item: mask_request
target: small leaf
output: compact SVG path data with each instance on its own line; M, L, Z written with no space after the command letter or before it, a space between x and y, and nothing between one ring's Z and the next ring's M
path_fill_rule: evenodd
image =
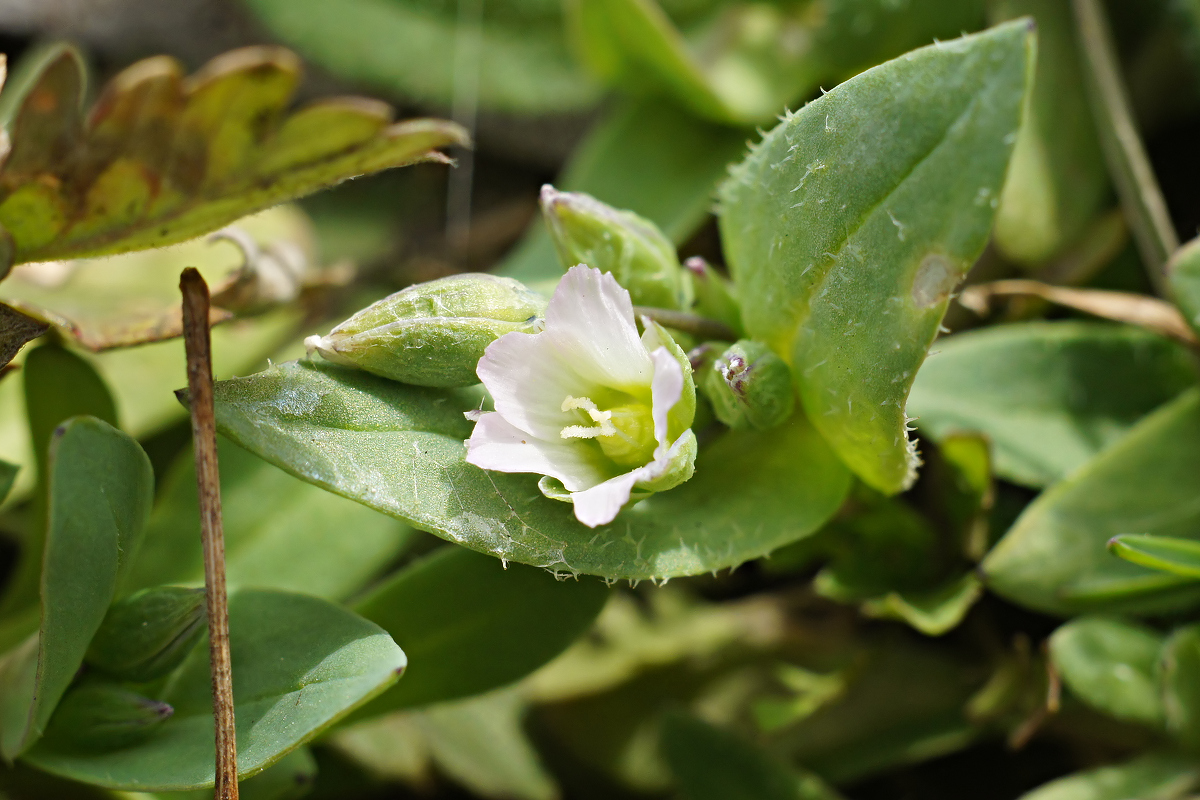
M1097 768L1060 778L1021 796L1018 800L1128 800L1135 797L1157 800L1177 800L1184 797L1200 783L1200 768L1192 758L1176 755L1155 754L1151 753L1122 764Z
M445 547L396 574L354 606L359 614L386 629L404 649L412 664L403 681L361 711L359 718L395 709L422 706L478 694L515 681L551 660L588 629L610 594L601 582L591 579L561 582L546 572L520 565L503 566L493 559L459 547Z
M974 572L965 574L932 590L921 592L891 592L882 597L868 600L863 603L863 612L870 617L900 619L927 636L940 636L956 628L983 593L983 586Z
M46 322L32 317L4 303L0 303L0 369L9 364L25 344L46 333L50 326Z
M662 745L665 756L677 781L680 793L685 800L836 800L841 796L813 775L800 775L762 750L734 735L696 719L679 714L668 714L664 720Z
M218 56L188 79L170 58L158 57L135 63L106 84L85 120L79 107L84 79L79 55L62 45L32 59L26 84L15 80L0 100L11 108L12 151L0 170L0 222L14 241L16 263L113 254L168 245L198 236L253 212L362 174L423 161L446 159L435 149L466 142L466 134L453 122L417 119L390 125L390 108L357 99L330 102L286 116L285 109L299 81L299 61L292 52L276 47L248 47Z
M327 601L304 595L264 590L243 590L230 597L230 635L238 741L238 770L243 779L258 773L394 682L405 666L405 656L388 635L373 624ZM170 680L158 699L173 706L175 713L142 742L118 749L57 748L47 739L24 756L26 761L44 771L103 787L133 791L175 791L212 786L214 771L213 725L208 647L201 645Z
M654 222L677 246L693 234L709 214L716 185L726 174L728 165L743 153L748 132L699 120L669 102L658 99L625 100L600 120L573 154L556 185L563 190L585 192L614 207L632 211ZM548 234L539 219L510 257L501 265L500 273L531 284L540 281L557 280L563 272Z
M727 258L740 291L748 333L770 345L792 365L805 412L841 458L870 486L890 494L907 487L915 479L916 453L906 433L905 399L943 316L951 292L985 246L1020 120L1032 62L1034 39L1029 21L1018 21L975 35L918 50L853 78L784 120L736 167L721 191L720 222Z
M1186 243L1172 256L1167 266L1167 275L1174 302L1178 306L1189 325L1200 333L1200 237Z
M1129 562L1176 575L1200 580L1200 542L1173 537L1130 534L1114 536L1107 545L1112 553Z
M41 631L6 656L1 668L11 681L21 676L0 699L0 748L8 760L17 757L38 740L58 702L82 664L89 643L99 627L137 549L151 502L153 479L149 460L135 441L98 419L83 417L70 420L55 431L49 464L49 522L41 569Z
M1091 611L1150 613L1193 607L1200 599L1200 591L1192 579L1153 570L1114 557L1105 546L1113 536L1133 532L1195 539L1200 533L1200 514L1195 488L1200 482L1200 392L1191 389L1142 420L1123 437L1041 495L1022 514L981 565L987 586L997 593L1023 606L1062 615Z
M936 353L920 369L907 405L921 434L938 441L957 432L979 432L991 439L997 476L1025 485L1040 487L1064 478L1121 437L1140 419L1196 382L1189 351L1161 337L1132 328L1084 322L1037 322L992 327L939 339Z
M1166 637L1152 629L1139 624L1101 617L1081 617L1057 629L1048 641L1050 658L1067 688L1084 702L1116 718L1161 727L1164 711L1157 664Z
M569 505L544 498L536 488L537 476L487 472L466 464L463 442L472 428L461 414L478 406L478 395L467 391L439 391L403 385L354 370L317 362L294 362L275 366L254 376L219 383L216 388L218 427L227 437L298 477L396 517L453 542L505 559L550 569L632 579L703 573L735 565L814 532L836 511L849 486L849 476L813 430L799 417L769 432L729 432L700 452L694 478L673 490L652 496L602 528L589 529L577 521Z

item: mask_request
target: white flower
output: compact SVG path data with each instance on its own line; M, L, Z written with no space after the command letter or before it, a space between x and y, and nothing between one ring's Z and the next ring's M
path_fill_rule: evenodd
M569 494L578 520L592 527L610 522L630 500L677 485L692 476L697 443L690 427L695 412L695 393L690 367L682 351L661 327L646 320L644 336L638 338L630 296L610 274L578 264L560 281L545 313L545 330L534 334L508 333L489 345L476 370L494 400L496 411L482 414L467 444L467 462L486 469L514 473L538 473L558 480ZM555 496L542 479L543 493Z

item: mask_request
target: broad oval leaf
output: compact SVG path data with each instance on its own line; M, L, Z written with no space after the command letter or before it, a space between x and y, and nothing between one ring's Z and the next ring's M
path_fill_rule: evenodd
M1029 21L1022 20L971 36L921 49L856 76L782 121L734 171L721 191L720 224L727 257L739 289L749 332L770 345L792 364L800 396L809 418L842 458L867 484L891 494L908 486L915 477L916 455L906 431L905 398L945 312L950 293L985 246L1020 120L1035 42Z
M412 534L407 525L299 480L221 437L218 443L219 450L227 581L231 588L249 587L279 589L339 600L358 592L397 556ZM186 448L164 480L146 532L146 539L130 574L130 588L149 587L165 583L204 584L204 573L193 453Z
M459 547L446 547L399 572L355 605L355 611L387 630L404 649L412 664L403 681L361 711L359 717L475 695L512 682L548 662L588 629L610 594L602 583L593 579L560 581L541 570L519 565L499 565L495 559Z
M1194 759L1181 755L1149 754L1119 765L1102 767L1081 772L1058 779L1022 796L1018 800L1127 800L1133 797L1173 800L1184 797L1200 783L1200 768Z
M237 730L239 775L246 779L269 766L393 683L406 666L405 654L380 627L317 597L267 590L241 590L230 597L230 637ZM175 712L148 739L122 748L91 750L53 747L49 738L26 754L25 760L46 772L108 788L141 791L176 791L213 785L214 746L208 647L201 644L168 683L159 699L170 704Z
M1120 719L1160 726L1163 721L1163 699L1158 674L1158 664L1165 637L1158 632L1143 625L1104 617L1082 617L1058 628L1049 639L1049 656L1070 691L1091 706Z
M0 668L6 688L0 699L0 748L7 759L14 759L37 741L60 698L81 666L89 644L118 591L132 557L137 550L152 500L153 476L148 458L134 440L102 421L89 417L77 417L58 427L51 444L49 468L49 515L41 569L41 629L5 656Z
M1174 631L1162 648L1161 671L1164 710L1168 729L1193 751L1200 743L1200 625L1191 624Z
M1026 323L991 327L939 339L934 354L921 366L907 404L920 434L939 441L955 432L980 432L990 438L996 475L1017 483L1038 488L1063 478L1124 435L1139 419L1196 383L1195 369L1188 351L1176 343L1140 329L1110 324L1072 321Z
M106 83L86 117L79 108L84 79L80 57L69 47L58 46L40 54L26 86L11 85L0 102L12 106L8 127L13 149L0 170L0 223L11 237L13 263L121 253L176 243L215 229L245 215L359 175L422 161L445 160L436 148L466 143L466 133L456 124L439 120L411 120L393 124L387 105L358 99L328 101L287 116L285 109L300 79L299 59L284 48L264 46L244 48L220 55L188 78L177 61L163 55L135 63Z
M1192 389L1144 419L1124 437L1038 497L1023 513L981 564L986 583L993 591L1023 606L1061 615L1092 611L1147 613L1190 607L1200 601L1200 589L1192 579L1160 572L1125 561L1107 552L1107 542L1117 534L1138 533L1200 539L1200 504L1195 487L1200 486L1200 391Z
M1200 542L1173 537L1128 534L1114 537L1109 543L1110 551L1129 562L1165 572L1200 580Z
M554 570L633 580L694 574L732 567L816 531L838 508L849 487L849 474L802 416L768 432L730 432L701 450L694 478L672 491L656 494L601 528L589 529L575 519L571 505L547 499L536 488L537 476L488 472L465 463L464 441L472 429L462 413L478 406L478 395L467 391L438 391L408 386L326 363L301 361L278 365L256 375L217 384L215 392L219 430L244 447L301 478L387 513L463 546L502 558Z

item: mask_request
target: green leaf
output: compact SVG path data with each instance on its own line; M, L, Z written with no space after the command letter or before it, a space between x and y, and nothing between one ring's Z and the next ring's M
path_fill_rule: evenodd
M0 460L0 505L6 500L15 482L20 469L19 465Z
M992 17L1006 20L1029 14L1037 20L1038 60L1027 116L1018 136L996 218L995 245L1006 257L1028 266L1040 265L1080 238L1089 222L1110 199L1107 169L1086 95L1070 0L1001 0L992 4Z
M1193 624L1175 630L1163 645L1161 653L1161 671L1162 701L1168 729L1193 751L1200 745L1200 626Z
M176 243L215 229L247 214L363 174L422 161L445 159L435 148L466 142L465 133L455 124L438 120L413 120L392 124L390 107L354 97L321 101L288 115L283 113L300 79L299 61L293 53L279 47L248 47L218 56L186 80L177 61L163 55L138 62L110 80L85 118L79 106L84 80L79 55L64 45L40 53L27 90L8 101L15 107L8 127L13 149L0 170L0 223L11 237L15 263L120 253Z
M1200 507L1197 503L1195 487L1200 484L1200 391L1190 390L1139 422L1128 434L1038 497L1023 513L981 565L986 583L993 591L1021 605L1059 615L1093 611L1147 613L1190 607L1200 600L1200 594L1193 579L1163 573L1122 560L1109 553L1106 544L1114 535L1145 532L1157 536L1200 537Z
M0 303L0 368L8 365L26 343L44 334L50 327L47 323L30 316L4 303Z
M399 572L354 606L359 614L381 626L402 646L413 664L402 682L361 711L360 717L396 709L421 706L481 693L515 681L551 660L589 628L610 594L599 580L560 581L544 571L519 565L501 565L494 559L459 547L446 547Z
M219 430L244 447L301 478L387 513L463 546L512 561L563 571L631 579L697 574L733 566L812 533L836 511L849 486L849 476L813 430L799 417L769 432L729 432L707 446L698 457L695 477L674 490L653 495L606 526L591 530L577 521L569 504L548 500L536 488L537 476L487 472L466 464L463 442L472 429L462 413L478 406L478 395L468 391L438 391L403 385L318 361L281 364L256 375L219 383L215 391Z
M1067 688L1084 702L1116 718L1160 727L1163 722L1164 708L1158 672L1158 663L1165 636L1144 625L1104 617L1084 616L1059 627L1049 639L1050 658Z
M957 627L983 592L982 584L974 573L966 573L961 576L929 591L890 592L882 597L868 600L863 603L862 610L868 616L902 620L918 631L929 636L940 636Z
M1200 237L1185 243L1171 258L1167 266L1167 275L1171 293L1174 301L1191 327L1200 332Z
M9 761L33 745L41 735L55 707L82 664L89 643L117 593L140 539L152 498L153 478L149 461L135 441L98 419L80 416L57 428L51 445L49 467L49 522L40 571L41 601L40 631L5 656L0 668L7 689L0 699L0 749Z
M798 774L763 751L737 736L696 719L679 714L669 714L663 721L662 744L664 754L676 778L681 795L686 800L836 800L841 796L814 776Z
M1200 766L1192 759L1176 755L1149 754L1119 765L1096 768L1058 779L1022 796L1019 800L1128 800L1132 798L1145 798L1149 800L1174 800L1185 796L1200 783Z
M450 106L455 100L457 21L455 4L403 1L381 3L370 0L351 0L332 5L314 0L248 0L249 9L279 38L334 75L428 104ZM557 113L587 109L599 99L597 88L573 63L563 41L561 15L556 3L484 3L477 47L478 97L481 108L518 114Z
M238 770L243 779L258 773L394 682L405 667L405 655L389 636L372 623L317 597L267 590L243 590L230 597L230 640L238 738ZM54 749L48 739L25 755L26 761L46 772L108 788L142 791L176 791L213 785L214 747L208 647L198 647L166 686L159 699L172 705L175 713L142 742L118 749Z
M356 592L397 556L412 534L406 526L365 507L300 481L223 438L218 440L219 452L228 585L296 591L331 599L343 599ZM165 480L147 530L145 543L129 578L131 588L151 587L162 583L204 584L194 459L190 449L182 453Z
M1066 477L1106 447L1121 439L1138 420L1195 383L1195 372L1187 350L1171 341L1136 328L1086 322L1035 322L992 327L939 339L935 347L937 353L922 365L908 401L908 412L916 418L920 435L940 441L957 432L982 432L992 441L995 474L1008 480L1037 488Z
M1112 553L1129 562L1176 575L1200 580L1200 542L1172 537L1130 534L1115 536L1107 545Z
M49 447L55 430L65 420L76 415L91 415L116 427L117 415L114 400L104 380L88 361L57 343L49 342L32 350L26 358L22 372L29 434L37 470L37 481L41 491L35 497L34 514L24 540L16 572L6 590L2 608L10 610L34 603L38 596L44 547Z
M743 153L748 132L699 120L669 102L658 99L642 99L623 102L599 121L576 151L555 184L562 190L585 192L614 207L631 210L656 224L678 245L694 233L709 213L716 183L726 175L727 167ZM539 219L512 255L501 266L500 273L527 283L559 279L563 272L551 241Z
M805 412L842 459L870 486L891 494L905 488L915 479L916 454L906 432L905 399L944 314L951 292L985 246L1020 120L1033 56L1034 38L1029 21L1018 21L972 36L923 48L855 77L785 119L736 167L721 191L720 225L730 268L739 287L747 330L791 362Z
M317 776L317 763L308 747L300 747L290 752L269 768L247 780L239 782L239 800L297 800L308 795ZM174 792L157 795L157 800L212 800L212 791L208 789L198 789L186 792Z

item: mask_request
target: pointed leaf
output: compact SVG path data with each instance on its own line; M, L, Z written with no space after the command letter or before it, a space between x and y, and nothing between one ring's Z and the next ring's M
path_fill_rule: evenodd
M462 548L446 547L401 571L354 606L358 613L387 630L413 661L405 680L363 709L360 717L402 708L427 705L481 693L515 681L549 661L585 632L610 596L603 583L593 579L560 582L546 572L520 565L500 565L496 560Z
M59 427L53 437L49 467L49 520L41 571L41 631L8 655L0 667L10 681L19 676L0 699L0 750L10 760L38 741L55 706L81 666L90 640L100 625L138 547L152 497L153 478L149 460L135 441L98 419L79 416Z
M1200 505L1196 501L1196 486L1200 484L1200 392L1192 389L1142 420L1124 437L1038 497L1024 512L981 565L988 587L1020 605L1059 615L1093 611L1152 613L1194 606L1200 599L1200 589L1192 579L1149 569L1115 557L1105 547L1113 536L1130 533L1200 538Z
M790 116L763 139L722 188L720 220L727 257L740 290L748 332L774 347L792 366L808 417L850 467L868 484L890 494L907 487L915 477L916 455L906 433L905 399L944 313L951 292L985 246L1020 120L1035 42L1028 21L1018 21L972 36L923 48L857 76Z
M246 779L271 765L396 680L406 663L403 651L375 625L331 603L310 596L265 590L243 590L230 597L230 639L237 727L239 775ZM142 742L115 749L57 749L47 739L24 758L39 769L99 786L135 791L176 791L213 785L214 747L208 647L201 644L168 683L159 699L172 705L175 713Z
M769 432L730 432L706 447L698 459L695 477L672 491L656 494L603 527L591 530L576 520L570 505L545 498L536 488L537 476L487 472L466 464L463 443L472 428L461 414L478 406L478 395L470 392L437 391L404 385L322 362L294 362L275 366L254 376L219 383L215 389L219 430L256 454L303 479L397 517L448 540L505 559L555 570L633 579L702 573L735 565L814 532L836 511L848 488L849 476L813 430L799 417Z
M186 80L174 61L162 56L135 63L110 81L85 119L78 108L84 78L78 56L61 47L34 63L26 92L16 81L0 99L12 107L12 152L0 171L0 222L14 241L15 263L111 254L163 246L198 236L253 212L362 174L428 160L445 160L436 148L466 143L465 132L451 122L417 119L390 125L390 110L369 101L344 100L286 115L286 107L299 81L298 57L281 47L257 46L223 53Z
M1157 726L1162 725L1164 710L1157 663L1166 637L1147 626L1103 617L1081 617L1057 629L1048 641L1050 658L1067 688L1086 703L1116 718Z
M1039 322L997 326L938 339L934 355L921 366L908 401L908 413L914 416L920 435L939 441L956 432L979 432L991 439L997 476L1023 485L1041 487L1067 476L1103 449L1123 436L1139 419L1195 383L1195 373L1188 350L1166 339L1135 328L1085 322Z
M1108 542L1109 551L1129 562L1176 575L1200 580L1200 542L1173 537L1131 534L1117 535Z

